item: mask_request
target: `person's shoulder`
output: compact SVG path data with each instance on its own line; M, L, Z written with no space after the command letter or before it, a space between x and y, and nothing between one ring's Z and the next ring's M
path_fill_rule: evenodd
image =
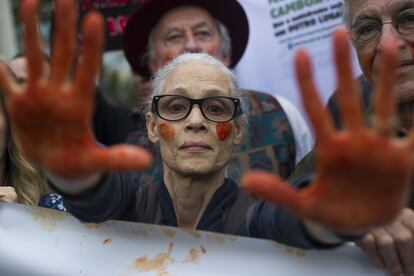
M245 103L249 115L258 115L275 113L284 112L283 108L278 99L274 96L268 93L252 90L242 89L242 100L244 105Z

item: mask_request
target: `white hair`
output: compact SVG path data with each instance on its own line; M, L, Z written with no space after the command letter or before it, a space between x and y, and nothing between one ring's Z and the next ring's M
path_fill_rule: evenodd
M229 82L229 87L232 92L234 97L240 100L240 107L242 111L242 115L238 116L246 125L245 118L245 112L244 108L242 92L239 86L235 76L232 71L221 62L217 59L207 54L203 53L184 53L179 55L166 65L158 70L154 76L151 84L152 92L148 100L144 110L145 113L151 111L152 97L162 94L164 87L165 82L168 77L177 66L191 62L196 61L206 64L212 65L223 73L228 78Z
M350 1L352 0L343 0L343 20L346 26L349 28L351 23L350 20L349 15L350 17Z

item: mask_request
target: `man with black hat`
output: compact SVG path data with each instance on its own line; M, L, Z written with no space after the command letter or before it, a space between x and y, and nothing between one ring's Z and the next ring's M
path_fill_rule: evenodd
M221 60L226 66L233 68L241 58L248 43L249 29L247 17L241 5L235 0L222 1L218 0L175 0L171 1L159 0L152 0L139 7L130 17L124 32L123 46L126 57L135 73L149 79L160 67L181 53L186 52L202 52L207 53ZM248 91L245 94L251 131L233 159L228 170L228 175L237 181L244 172L253 168L276 172L284 178L289 175L295 165L310 149L313 143L309 129L297 110L284 98L276 98L264 93ZM128 138L128 142L148 146L155 154L159 150L148 142L143 118L141 117L141 127ZM152 181L161 178L160 161L156 163L143 177ZM147 94L144 90L141 96L143 100Z

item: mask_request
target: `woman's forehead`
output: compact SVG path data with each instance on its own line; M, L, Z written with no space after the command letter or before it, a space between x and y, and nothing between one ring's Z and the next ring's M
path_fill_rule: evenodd
M184 95L190 97L228 96L234 96L234 92L231 85L231 79L223 70L213 64L197 61L191 61L177 65L166 78L162 92L162 94L175 94Z

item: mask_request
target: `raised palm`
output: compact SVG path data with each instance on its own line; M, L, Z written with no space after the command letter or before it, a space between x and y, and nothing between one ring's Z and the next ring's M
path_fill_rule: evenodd
M25 85L17 85L3 66L0 72L0 83L6 95L6 104L9 111L11 120L25 154L30 160L43 166L53 173L59 176L75 178L110 170L121 170L142 169L149 165L151 161L150 155L142 149L130 146L120 146L104 149L98 146L90 129L94 94L95 89L94 84L99 68L103 44L103 24L101 16L95 12L87 16L82 27L83 46L79 64L75 64L77 47L75 37L77 20L75 2L71 0L64 0L56 1L55 18L56 28L50 74L45 74L45 57L43 53L37 28L37 16L38 0L24 0L20 10L24 30L25 52L28 62L28 79Z
M371 129L364 126L359 100L359 95L353 78L350 60L350 52L346 31L341 29L334 32L335 61L337 66L338 86L338 96L345 126L343 130L336 131L329 116L324 109L313 82L309 57L304 50L297 52L296 59L296 73L301 90L303 103L317 136L316 154L317 158L317 172L312 182L306 187L298 191L291 188L278 177L270 174L254 172L245 176L244 183L248 190L278 204L285 206L301 218L324 224L342 230L356 231L391 222L404 204L409 194L413 160L414 135L410 134L407 138L395 138L392 134L393 111L395 103L393 95L394 78L397 58L397 49L390 40L382 45L383 58L382 70L375 95L375 124Z

